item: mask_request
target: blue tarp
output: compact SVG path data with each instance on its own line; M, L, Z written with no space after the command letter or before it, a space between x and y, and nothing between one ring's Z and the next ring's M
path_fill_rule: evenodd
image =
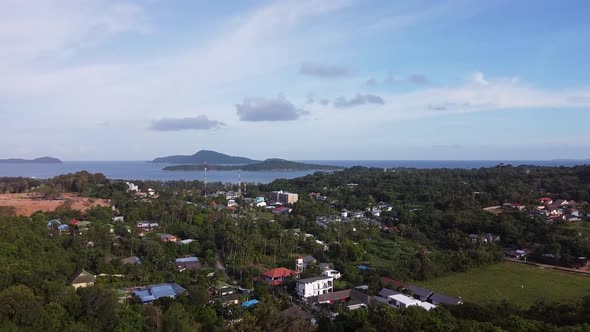
M260 302L256 299L252 299L254 300L245 301L247 302L242 303L242 307L250 307L255 305L259 303Z
M364 270L370 270L370 267L369 267L365 265L360 265L356 267L360 270L366 271Z

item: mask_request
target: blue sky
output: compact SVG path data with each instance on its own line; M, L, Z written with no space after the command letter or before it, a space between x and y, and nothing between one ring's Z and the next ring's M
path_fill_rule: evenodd
M590 4L586 1L372 1L348 0L250 1L230 2L155 0L53 0L39 1L9 0L0 1L0 122L2 133L0 157L36 157L47 154L67 160L145 160L169 154L190 154L204 148L256 158L279 157L291 159L521 159L590 158L590 90L588 58L590 51Z

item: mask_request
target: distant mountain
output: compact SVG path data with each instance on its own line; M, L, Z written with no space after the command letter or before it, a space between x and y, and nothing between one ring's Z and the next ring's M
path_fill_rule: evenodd
M40 164L59 164L63 162L59 159L51 157L40 157L42 158L30 159L22 159L16 158L4 159L0 159L0 163L15 163Z
M261 162L243 165L232 165L232 166L208 164L206 165L202 164L198 165L178 165L165 167L163 170L170 171L201 171L207 168L208 170L225 171L241 170L246 171L290 171L313 170L336 170L343 169L343 167L334 166L302 163L280 159L272 158Z
M209 150L201 150L192 155L177 155L157 158L150 162L155 163L186 164L214 164L237 165L243 165L247 164L260 163L259 161L243 157L232 156Z

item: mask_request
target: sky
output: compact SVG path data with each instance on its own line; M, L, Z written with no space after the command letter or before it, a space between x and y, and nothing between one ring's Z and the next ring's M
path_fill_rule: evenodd
M437 1L303 0L285 1L109 0L1 0L0 11L0 158L53 156L66 160L147 160L172 154L191 154L203 149L260 159L274 157L298 160L525 160L590 158L590 19L590 1L469 1L465 0Z

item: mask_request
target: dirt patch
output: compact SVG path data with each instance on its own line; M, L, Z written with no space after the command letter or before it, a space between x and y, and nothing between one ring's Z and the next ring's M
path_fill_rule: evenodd
M109 206L109 200L84 197L78 197L77 194L67 193L63 194L60 199L44 199L33 193L24 193L20 194L0 194L0 206L11 206L16 208L17 215L29 216L36 211L53 211L59 206L65 203L70 203L72 209L83 211L85 211L94 206Z

